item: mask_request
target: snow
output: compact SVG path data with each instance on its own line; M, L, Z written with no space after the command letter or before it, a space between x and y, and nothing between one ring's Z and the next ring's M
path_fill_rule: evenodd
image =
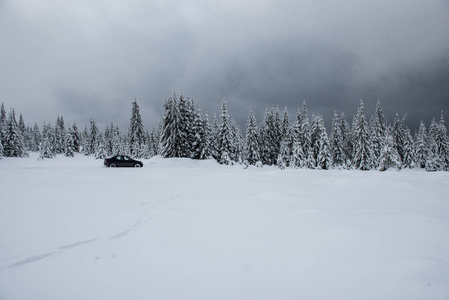
M4 158L0 160L0 299L14 300L37 299L53 300L104 299L288 299L449 299L449 173L411 170L376 172L333 170L326 171L265 168L219 165L214 160L198 161L177 158L167 159L156 157L144 161L144 168L105 168L102 161L80 155L41 160L34 154L29 158Z

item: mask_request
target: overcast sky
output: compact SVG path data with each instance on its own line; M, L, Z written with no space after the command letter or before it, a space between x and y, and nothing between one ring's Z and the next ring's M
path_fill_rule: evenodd
M415 128L421 118L428 124L433 116L439 119L441 110L449 111L449 0L370 0L320 1L310 0L204 1L196 0L180 1L160 0L150 1L80 0L76 1L54 0L31 1L27 0L0 0L0 100L8 111L13 108L22 113L27 123L55 121L59 114L69 123L75 121L82 127L92 116L101 126L113 122L126 129L131 113L131 102L137 98L146 128L156 125L162 116L164 99L174 93L192 96L203 112L207 111L211 118L218 112L223 98L227 101L230 115L244 127L250 109L254 110L259 122L265 109L277 106L282 110L288 105L291 119L305 99L310 112L323 114L328 127L333 110L344 111L350 121L363 97L368 115L373 113L376 101L380 99L388 119L392 119L395 113L408 114L408 126Z

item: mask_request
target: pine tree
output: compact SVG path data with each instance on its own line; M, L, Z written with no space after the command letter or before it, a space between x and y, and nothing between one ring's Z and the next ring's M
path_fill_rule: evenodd
M330 142L332 167L337 168L343 168L345 165L346 159L344 151L344 140L340 124L340 119L336 112L334 112L334 116L332 122L332 132Z
M140 150L145 142L145 132L142 120L140 113L140 109L137 103L136 98L132 104L132 108L129 128L128 133L129 144L130 146L129 152L131 156L139 157Z
M307 167L306 163L307 159L306 155L303 150L301 143L298 140L294 142L292 151L291 166L297 168L303 168Z
M407 127L404 131L404 148L403 168L414 168L415 166L415 161L414 152L415 154L413 138L411 135L410 131Z
M266 111L265 117L262 125L261 126L261 132L259 136L262 155L262 161L264 164L275 165L279 154L282 137L281 130L281 121L278 109L272 108L270 111Z
M22 140L22 142L24 149L25 153L28 150L26 146L25 139L26 141L26 133L27 135L26 127L22 114L19 115L19 119L18 128L19 134Z
M1 139L0 140L0 159L4 157L4 151Z
M164 106L165 112L163 122L163 128L162 133L160 139L160 148L159 153L164 157L183 157L184 151L182 141L185 141L187 137L182 135L186 134L181 128L180 114L179 114L176 96L172 98L171 97L166 100Z
M358 110L357 116L355 118L353 129L353 141L354 145L353 152L353 164L354 168L361 170L370 170L373 166L373 159L372 148L370 139L369 134L369 128L364 113L364 105L362 100L360 106Z
M149 145L150 157L154 156L158 154L159 145L160 137L161 129L160 131L161 126L156 126L158 127L153 127L151 131L149 141Z
M4 155L7 157L23 157L27 155L23 142L23 138L18 127L17 122L15 118L15 112L13 108L10 113L7 121L5 142L4 149Z
M231 158L234 162L243 163L244 149L244 143L242 133L239 127L233 118L231 121L231 128L232 144L233 146L231 154Z
M191 155L193 159L206 159L210 157L209 140L208 124L207 115L203 118L199 109L196 114L194 123L193 128L195 133L192 146L192 151Z
M260 159L260 153L258 135L257 122L252 110L250 110L248 119L247 124L246 134L245 153L245 161L251 165L255 165Z
M426 129L425 125L422 120L421 120L420 124L416 138L415 145L416 143L415 151L415 155L416 163L418 168L425 168L426 166L426 162L428 155L428 146Z
M346 160L345 164L347 169L348 168L350 167L352 163L353 147L352 136L352 132L349 124L347 121L344 113L341 113L340 118L340 128L343 138L343 153Z
M33 148L33 131L31 127L29 126L27 126L23 137L24 138L24 142L25 148L27 152L30 151L34 151Z
M287 107L285 107L283 119L281 125L281 137L280 152L286 165L288 167L292 165L293 155L294 142L298 139L298 135L294 128L290 125Z
M440 122L436 126L436 128L433 139L434 143L434 154L436 158L438 165L438 170L449 171L449 143L447 135L447 129L444 123L445 123L444 119L443 112L441 112Z
M186 99L182 94L179 99L178 105L179 115L179 124L180 137L179 142L181 146L181 150L180 157L192 157L192 146L195 134L193 127L194 127L194 121L195 117L194 104L192 99Z
M51 158L55 156L55 153L54 153L52 140L54 139L54 135L53 130L50 125L47 125L44 123L42 135L42 141L39 146L40 157L41 159L46 158Z
M7 118L6 113L3 102L0 109L0 140L3 144L3 146L6 142L6 136Z
M72 135L73 143L73 150L78 153L81 152L82 140L80 133L78 131L78 127L77 127L75 122L73 122L72 129L70 133Z
M107 152L105 148L105 141L103 136L102 135L98 135L98 146L96 147L95 158L98 159L103 159L107 157Z
M393 146L396 150L397 151L400 158L401 164L403 164L404 160L404 156L405 134L404 130L403 123L399 117L399 114L396 114L391 132L391 133L393 140Z
M401 163L399 155L397 152L396 148L394 146L393 139L390 133L386 129L385 135L385 139L382 143L383 147L381 150L381 153L379 159L379 169L380 171L384 171L392 167L399 169L401 168Z
M58 115L54 131L54 151L58 154L64 153L64 149L65 137L66 133L64 120L62 116L60 118Z
M312 127L311 136L312 144L311 148L312 152L313 160L315 164L314 168L323 169L329 169L331 166L331 160L329 142L324 123L323 119L320 115L316 115L312 117Z
M235 146L232 143L231 129L229 120L229 116L227 112L227 106L225 101L223 100L221 108L220 120L219 135L219 154L220 158L219 162L222 164L232 164L233 162L230 154Z
M267 119L269 118L268 111L265 111L265 115L263 120L259 127L258 135L258 140L260 156L260 161L261 159L262 164L271 164L270 155L270 145L268 131L268 125L267 125L269 121Z
M34 152L38 152L39 150L39 146L42 140L42 136L40 132L40 130L37 124L38 123L35 123L33 129L32 133L33 133L32 141L32 145L33 145L31 150Z
M321 129L319 125L319 116L315 115L312 115L311 132L311 145L310 149L313 157L313 159L315 162L314 169L317 168L318 159L318 155L320 148L319 140L320 140Z
M74 148L74 143L73 138L71 133L65 135L65 140L64 145L65 147L64 152L65 156L70 157L74 157L75 147Z
M88 137L87 142L87 149L86 153L87 155L94 154L97 152L100 141L99 140L99 131L93 118L91 118L90 121L90 125Z
M374 166L377 167L379 162L380 154L383 148L383 143L386 139L385 140L386 126L386 122L384 114L379 100L376 105L376 109L370 123L371 138L373 157Z
M311 137L311 132L308 115L307 110L306 102L304 100L302 107L300 111L298 111L297 118L297 128L299 129L298 136L298 141L301 145L302 150L304 157L305 162L300 164L308 168L315 168L315 160L313 156L312 142ZM299 153L297 148L295 153ZM309 157L310 154L313 157Z
M214 115L214 120L211 132L211 153L214 159L218 161L220 160L219 153L219 132L220 132L219 128L218 121L215 114Z

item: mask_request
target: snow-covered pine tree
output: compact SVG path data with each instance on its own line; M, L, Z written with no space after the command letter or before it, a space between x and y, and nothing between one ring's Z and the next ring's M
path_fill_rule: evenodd
M0 112L0 140L3 144L3 146L6 142L6 136L7 118L6 113L3 102L1 105Z
M428 146L426 129L425 125L422 120L421 120L417 135L416 134L415 145L415 156L416 164L418 168L425 168L426 166L426 162L428 155Z
M243 163L244 149L244 143L242 133L239 127L233 118L231 121L231 129L233 150L231 153L231 159L236 162L241 163Z
M160 125L156 127L153 127L150 133L149 146L150 150L150 155L153 156L158 155L159 144L161 132L162 125Z
M291 162L291 166L295 168L302 168L306 167L306 163L307 159L306 156L303 151L301 143L300 144L299 140L296 140L293 145L292 152Z
M86 154L89 155L94 154L97 152L100 141L99 140L99 131L93 118L91 118L90 121L90 125L88 137L87 148Z
M277 106L274 112L274 116L273 120L274 122L272 125L272 130L270 130L271 135L272 133L272 138L271 140L273 144L272 145L272 149L274 153L272 155L272 164L275 164L277 160L277 157L280 152L280 147L282 139L282 135L281 128L282 121L280 115L279 108L278 110Z
M32 147L31 151L36 152L40 151L39 150L39 146L42 140L42 136L40 132L39 126L35 122L32 133L33 134L32 139Z
M290 166L291 165L292 153L292 149L290 146L290 141L289 136L284 136L281 141L280 146L278 157L276 163L277 164L279 168L284 169Z
M331 166L331 159L329 143L328 136L325 129L324 122L323 118L319 115L315 115L312 119L312 132L311 130L312 148L313 158L315 162L315 168L328 170Z
M436 127L436 132L433 138L435 146L434 147L434 153L436 157L438 165L438 169L444 171L449 171L449 143L447 135L447 129L445 125L443 111L441 112L440 121Z
M260 144L262 152L262 161L264 164L275 165L279 154L281 139L282 141L281 128L281 121L279 111L278 109L273 107L270 111L266 111L265 117L262 125L261 126L261 132L259 136L260 140Z
M87 150L88 152L88 147L89 133L87 127L87 125L85 125L83 130L80 135L81 137L81 151L84 155L88 155Z
M315 168L315 161L314 157L309 157L309 155L313 153L311 136L311 132L309 120L307 110L306 102L304 101L301 109L297 116L297 123L299 126L299 141L301 144L302 151L304 154L305 162L301 164L308 168ZM312 166L313 163L313 167Z
M250 110L248 119L247 124L246 132L245 151L245 161L250 165L255 165L260 159L260 153L258 135L258 131L256 119L252 110Z
M212 157L216 160L219 161L220 157L219 156L219 127L217 118L215 114L214 115L214 119L211 132L211 141L210 145L211 153Z
M270 146L268 131L268 122L269 115L267 109L265 112L264 118L259 127L257 136L258 136L259 151L260 155L260 161L264 164L271 164L270 157Z
M195 133L192 145L191 152L191 157L194 159L204 159L208 158L209 154L209 149L207 131L207 125L202 115L200 110L198 109L196 113L194 122L193 129Z
M178 110L178 106L176 96L170 97L165 101L164 106L165 112L163 120L163 128L162 133L160 139L160 146L159 153L164 157L183 157L184 153L184 146L181 142L186 140L188 138L185 136L181 136L186 133L182 130L181 131L180 115Z
M340 118L335 110L332 122L332 132L330 141L331 147L330 145L331 155L332 167L340 169L345 167L346 159L344 149L344 140L340 124Z
M288 166L287 165L283 158L285 156L282 153L283 150L285 153L285 145L283 148L282 143L281 141L281 147L280 152L278 156L278 158L276 162L277 167L280 169L284 169Z
M292 165L291 161L293 160L293 150L294 144L298 137L297 133L294 128L290 125L287 107L285 107L283 118L281 125L281 133L280 155L282 155L282 159L287 167Z
M121 154L121 150L123 147L122 148L121 143L120 132L118 126L115 126L111 124L110 135L112 147L111 148L111 155L116 155Z
M413 138L411 135L409 128L405 128L404 133L404 149L403 168L414 168L415 166L415 159L414 154L415 152ZM405 123L403 126L405 127Z
M4 152L2 142L0 138L0 159L4 157Z
M400 158L401 164L404 162L404 153L405 135L403 123L399 116L399 114L396 114L394 121L394 123L391 130L391 133L393 141L393 146L396 150L397 151Z
M305 163L305 167L309 169L316 169L317 162L316 161L314 157L313 149L314 148L310 147L307 155Z
M108 156L105 146L105 142L104 137L102 134L98 134L97 138L98 140L98 146L96 147L95 158L98 159L103 159Z
M112 136L113 124L111 123L112 124L108 127L107 125L103 133L105 145L105 149L108 155L111 155L112 153Z
M54 131L54 151L58 154L64 153L64 147L65 137L66 133L64 120L62 116L60 118L58 115Z
M231 127L229 119L229 116L227 112L227 108L226 101L223 100L222 103L220 116L219 139L219 154L220 158L219 162L222 164L232 164L233 162L230 154L234 148L232 137Z
M314 168L317 168L318 159L318 155L320 148L319 140L321 131L319 127L319 116L318 116L314 114L312 115L311 130L311 152L313 156L313 158L316 164L315 164Z
M179 131L180 157L191 157L191 149L194 138L193 121L194 123L194 105L192 99L187 99L182 95L181 95L178 102L179 120Z
M380 171L384 171L392 167L399 169L401 168L401 163L399 155L393 143L393 139L387 128L384 139L383 143L382 141L383 148L381 149L381 153L379 159L379 169Z
M136 98L132 104L132 108L130 121L128 133L128 139L130 148L128 150L131 156L135 157L139 157L139 153L141 152L141 148L145 141L145 132L143 122L141 117L139 105L137 103Z
M42 136L42 140L39 146L40 157L41 159L46 158L51 158L55 156L54 150L53 149L53 145L52 141L54 140L54 134L53 130L50 125L48 125L44 123L43 127Z
M7 121L6 130L6 134L4 148L4 156L9 157L23 157L27 155L23 142L23 138L20 133L17 122L15 118L15 112L13 108L10 113Z
M29 151L33 151L33 131L31 127L29 126L27 126L24 135L24 142L25 148L27 152Z
M75 152L81 152L82 144L82 139L77 127L76 123L74 122L71 128L71 133L73 141L74 149Z
M206 112L203 116L203 124L205 131L205 141L203 150L200 156L203 159L208 159L213 157L212 152L212 128L210 123L209 122L209 117L207 113Z
M25 152L29 150L27 147L26 141L26 137L27 133L26 126L24 121L23 116L21 113L19 116L18 128L19 134L20 135L22 139L22 143L24 147L24 150Z
M283 117L281 124L281 138L290 136L291 132L291 126L289 120L288 109L289 108L285 107Z
M380 101L378 100L376 107L375 112L371 119L370 124L371 138L373 157L374 167L378 167L379 163L380 154L383 148L383 143L386 139L385 140L386 124L386 120L382 108Z
M130 147L129 145L128 136L125 134L119 136L120 140L119 144L119 148L118 153L120 154L129 155L129 151Z
M25 132L26 128L25 122L24 121L22 113L21 115L20 113L19 118L18 129L21 135L23 136Z
M340 118L340 127L343 138L343 148L344 156L346 159L346 163L345 161L346 168L350 168L352 163L353 146L352 139L352 131L344 113L341 113Z
M65 140L64 145L65 149L64 151L64 155L68 157L74 157L74 154L75 150L73 138L71 133L70 132L66 134L65 135Z
M353 132L353 164L354 168L361 170L369 170L373 168L373 159L372 148L369 133L369 127L364 114L364 105L362 99L361 101L360 107L354 121Z

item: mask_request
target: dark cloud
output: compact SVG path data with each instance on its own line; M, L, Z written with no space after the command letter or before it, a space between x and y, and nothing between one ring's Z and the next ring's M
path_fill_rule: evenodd
M71 2L52 0L36 3L23 0L0 1L0 33L3 38L0 75L1 82L0 101L22 113L27 121L53 121L57 115L64 115L65 119L85 123L93 116L100 124L116 123L126 130L133 98L137 98L147 127L156 125L163 113L163 100L174 93L192 96L203 112L207 111L212 119L214 113L218 114L221 100L227 100L230 114L244 127L249 109L254 110L260 121L265 109L288 106L291 118L305 99L310 112L321 113L329 126L333 110L345 112L349 120L355 114L360 100L364 98L367 114L371 114L379 98L389 119L396 113L407 114L410 127L416 127L421 118L427 123L443 109L449 111L448 60L449 7L446 1L432 0L426 2L411 0L406 3L386 1L300 1L282 0L240 1L236 3L219 3L205 0L185 1L83 1Z

